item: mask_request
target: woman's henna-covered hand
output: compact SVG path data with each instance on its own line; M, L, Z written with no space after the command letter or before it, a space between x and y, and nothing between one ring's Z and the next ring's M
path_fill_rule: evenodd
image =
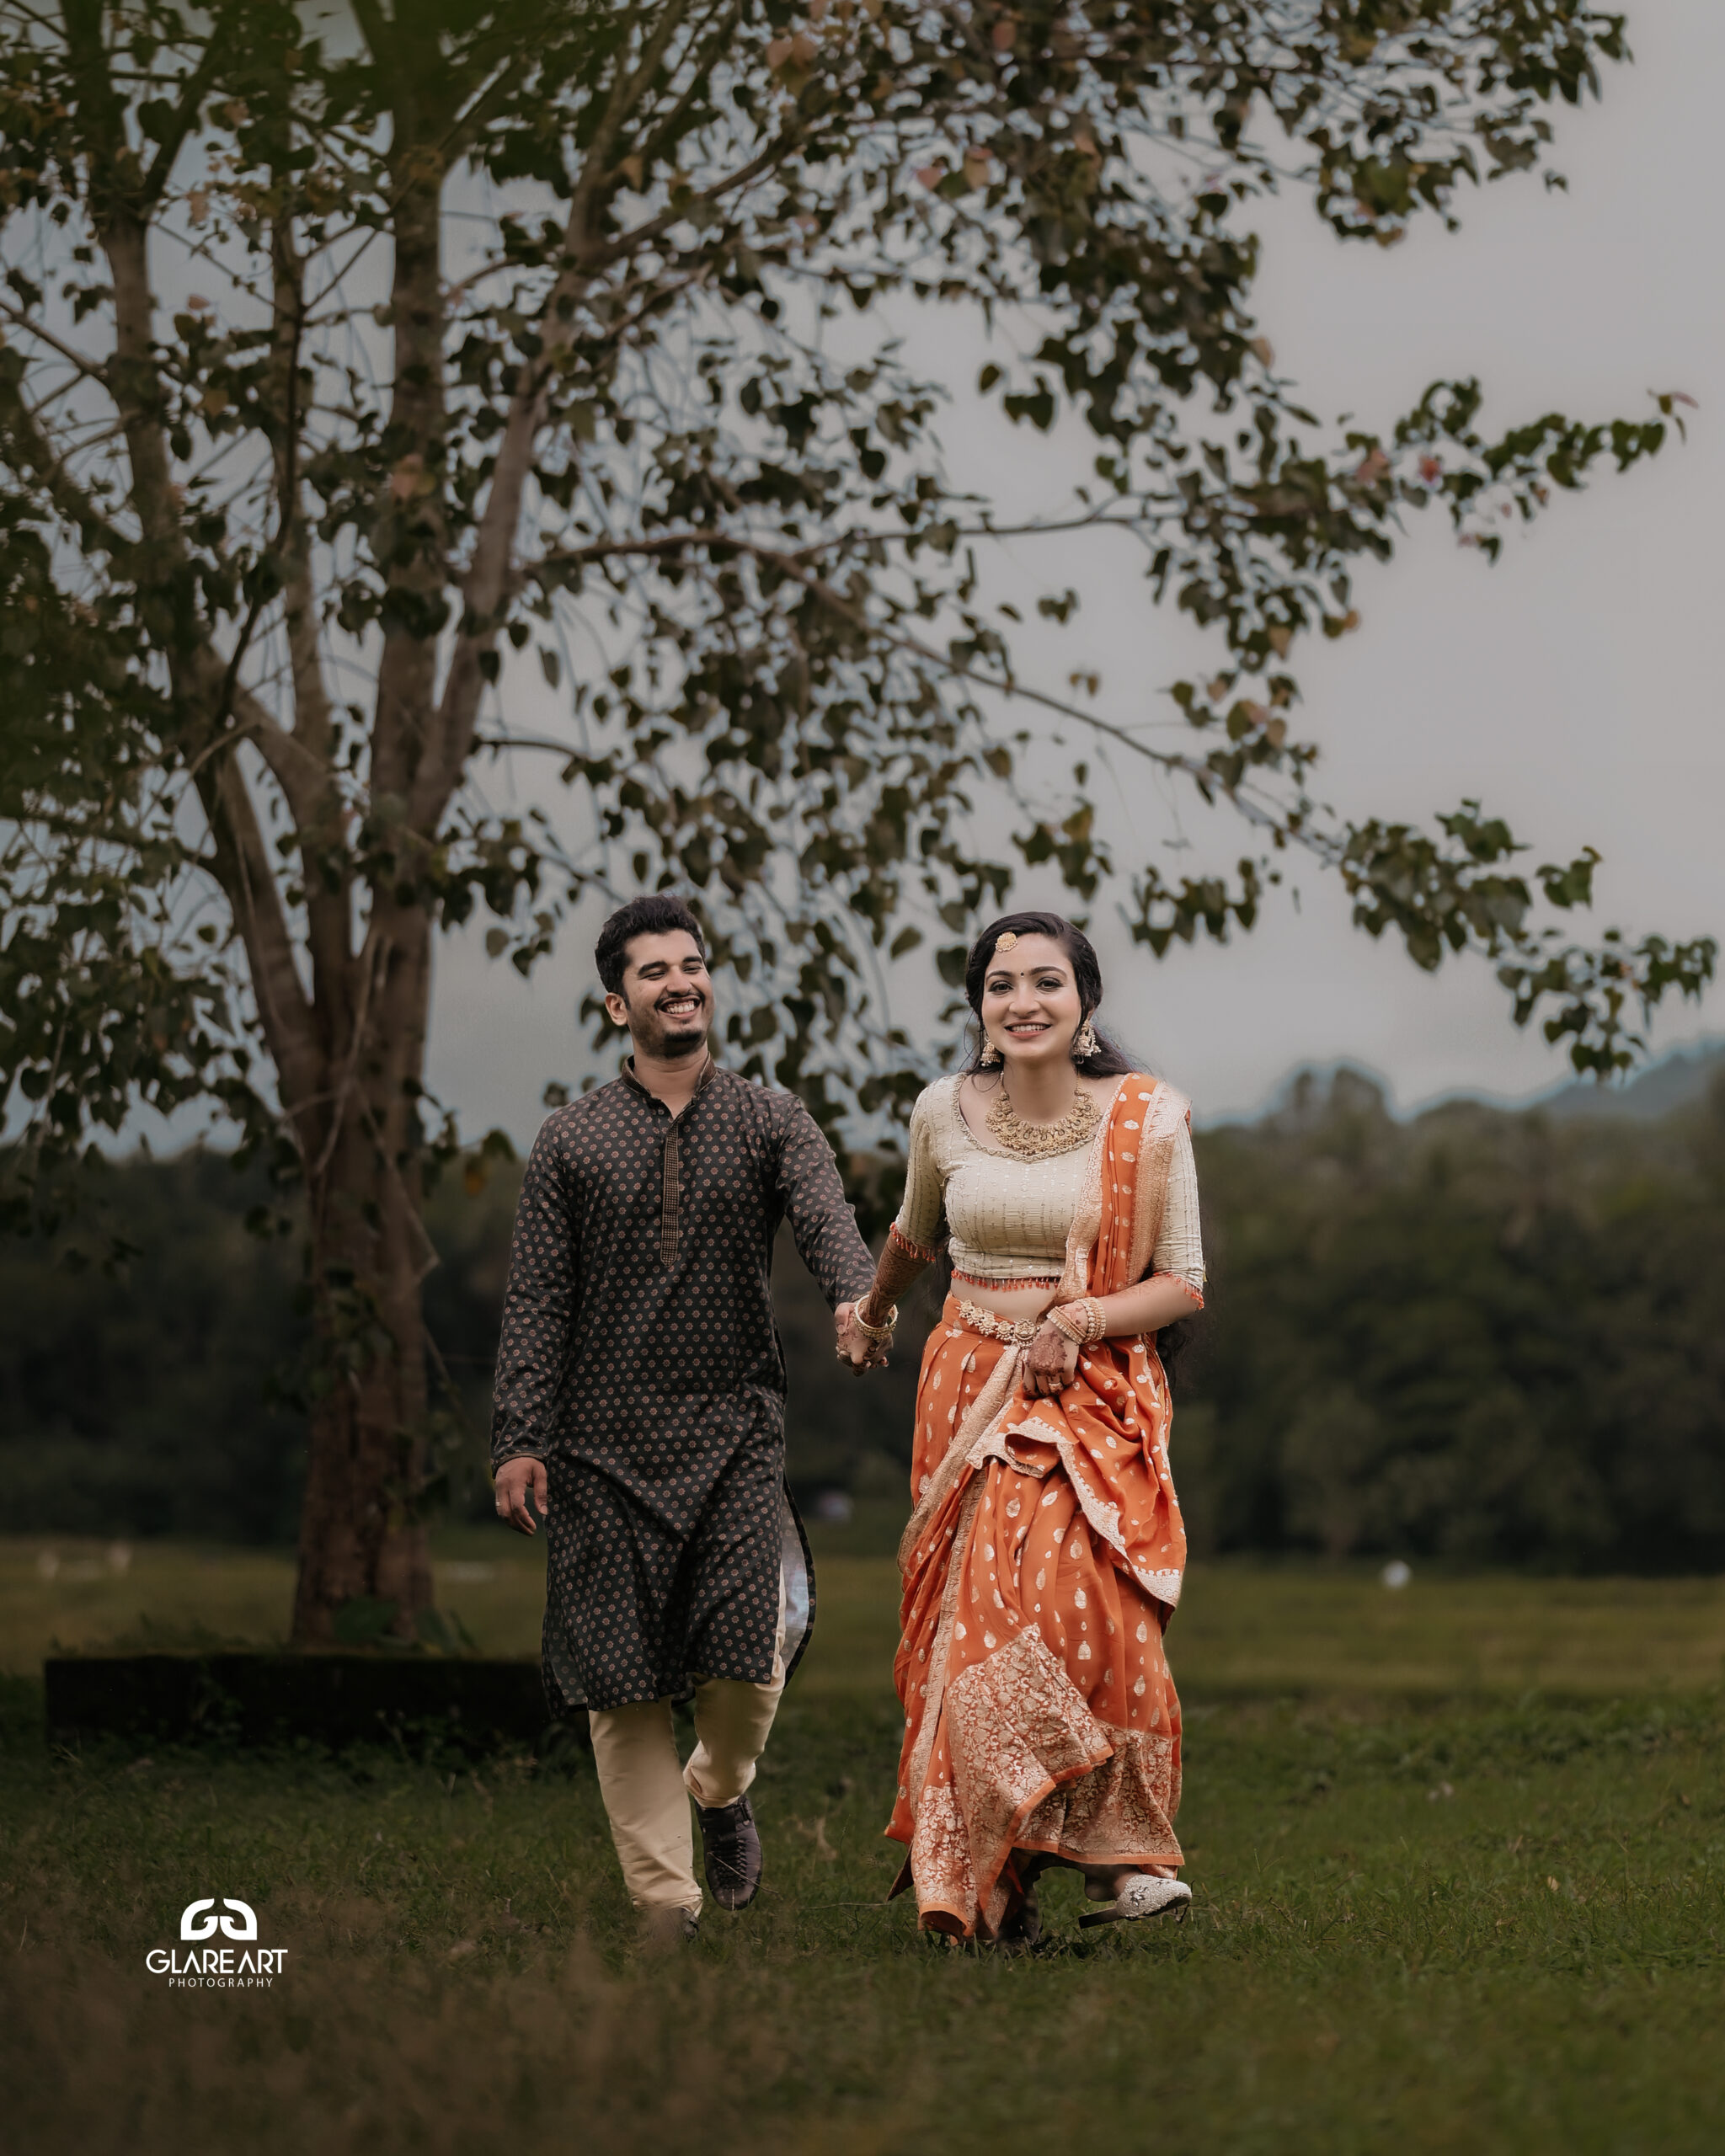
M1028 1352L1023 1384L1026 1393L1032 1396L1057 1397L1074 1380L1079 1353L1078 1345L1053 1325L1044 1322Z

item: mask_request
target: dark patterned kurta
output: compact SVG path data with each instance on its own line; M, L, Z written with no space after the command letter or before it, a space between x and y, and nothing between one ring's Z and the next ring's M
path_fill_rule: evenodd
M775 1231L788 1215L800 1255L831 1304L862 1295L873 1272L824 1135L798 1098L708 1065L694 1096L676 1118L629 1073L551 1114L533 1145L518 1205L496 1376L492 1460L537 1455L547 1466L547 1598L543 1635L546 1684L553 1708L611 1706L676 1694L695 1674L764 1682L772 1676L784 1543L803 1556L783 1488L785 1373L768 1288Z

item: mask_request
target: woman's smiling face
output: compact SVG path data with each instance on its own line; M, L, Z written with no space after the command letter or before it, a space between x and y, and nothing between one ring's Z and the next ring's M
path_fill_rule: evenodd
M1011 949L993 954L984 977L980 1015L984 1030L1009 1065L1035 1066L1069 1058L1071 1044L1084 1017L1071 961L1057 940L1032 933L1019 937Z

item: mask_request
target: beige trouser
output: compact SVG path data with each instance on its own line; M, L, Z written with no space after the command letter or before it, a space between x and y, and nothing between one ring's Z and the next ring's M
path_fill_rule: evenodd
M590 1711L590 1726L599 1783L628 1892L637 1910L680 1908L698 1915L702 1897L694 1869L690 1796L704 1807L729 1804L750 1787L784 1686L782 1598L773 1678L765 1684L711 1678L698 1682L693 1700L697 1744L685 1768L679 1764L670 1699Z

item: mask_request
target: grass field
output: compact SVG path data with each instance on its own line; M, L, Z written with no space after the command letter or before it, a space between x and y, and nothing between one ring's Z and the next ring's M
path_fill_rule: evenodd
M279 1558L137 1546L121 1571L100 1545L0 1545L0 2100L8 2150L512 2152L666 2148L898 2156L923 2150L1254 2152L1555 2151L1645 2156L1725 2147L1725 1591L1712 1583L1419 1577L1397 1595L1366 1573L1220 1566L1194 1572L1169 1646L1189 1711L1183 1833L1197 1902L1183 1929L1080 1934L1075 1881L1054 1881L1050 1951L1032 1961L950 1951L919 1941L906 1903L883 1903L896 1855L879 1837L891 1791L898 1715L882 1679L895 1630L889 1561L830 1556L817 1642L787 1702L756 1790L770 1869L761 1903L667 1962L637 1952L589 1771L563 1779L507 1759L473 1772L381 1757L49 1754L31 1670L50 1638L280 1636L289 1571ZM269 1993L171 1992L143 1966L195 1895L243 1897L289 1961ZM477 1534L441 1545L440 1592L490 1651L531 1651L537 1623L537 1552Z
M1402 1592L1386 1591L1375 1569L1228 1564L1194 1568L1170 1642L1183 1694L1200 1698L1346 1694L1437 1699L1464 1694L1518 1697L1529 1690L1581 1699L1709 1690L1725 1684L1725 1581L1583 1580L1421 1573ZM0 1672L31 1675L52 1647L192 1643L200 1633L261 1644L285 1641L294 1577L289 1555L164 1544L123 1545L61 1538L0 1538ZM820 1599L816 1639L798 1684L807 1691L877 1691L889 1681L896 1629L897 1570L890 1556L854 1555L854 1545L882 1537L814 1528ZM435 1541L439 1603L459 1614L480 1649L499 1655L537 1655L543 1595L543 1547L499 1529L446 1529Z

